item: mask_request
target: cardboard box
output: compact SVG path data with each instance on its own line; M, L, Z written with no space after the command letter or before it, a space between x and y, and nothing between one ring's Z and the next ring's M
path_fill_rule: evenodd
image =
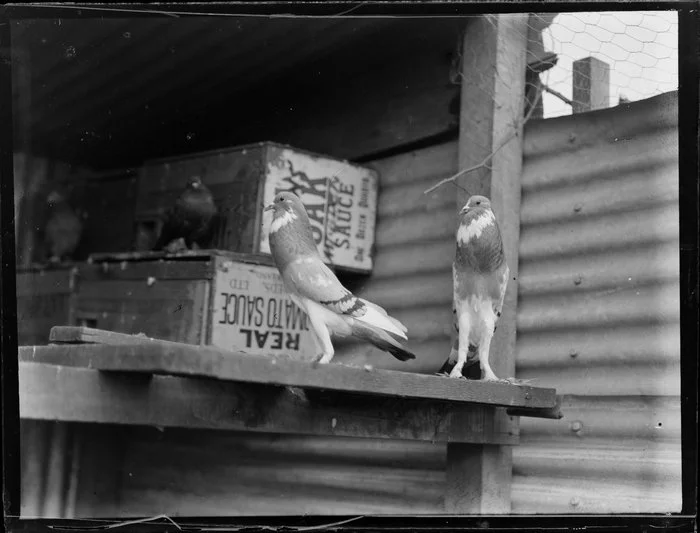
M300 360L311 360L318 354L312 335L308 328L308 317L288 298L277 270L268 256L254 256L222 252L185 252L172 256L156 253L134 254L106 254L92 256L92 263L80 266L81 283L76 302L75 320L82 325L131 334L143 333L150 337L199 345L212 345L225 349L241 351L254 355L285 355Z
M340 270L367 273L372 271L377 198L378 176L374 170L343 161L278 144L268 142L228 149L195 154L186 157L149 161L139 170L139 187L136 210L137 222L151 225L179 197L189 176L199 176L212 192L220 212L212 242L202 247L244 253L269 254L268 232L272 214L262 212L264 206L270 203L277 192L290 189L299 195L307 208L318 248L324 261Z
M18 341L18 345L43 345L48 343L51 327L59 325L74 325L73 318L73 308L75 295L77 288L77 269L71 263L58 266L33 266L29 268L18 270L16 280Z

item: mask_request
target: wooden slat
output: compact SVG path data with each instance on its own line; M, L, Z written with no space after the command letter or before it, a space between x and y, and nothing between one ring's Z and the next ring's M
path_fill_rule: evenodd
M457 195L456 209L460 209L471 194L484 194L491 199L503 236L505 254L511 274L504 302L503 313L490 348L490 362L495 373L502 377L513 376L515 371L515 354L517 287L520 222L520 185L522 162L522 123L525 89L526 57L528 29L528 14L486 15L471 19L467 26L462 48L462 79L458 155L459 169L466 169L482 163L487 156L494 155L484 167L460 177L458 182L465 190ZM479 451L459 445L448 445L448 492L445 506L449 512L507 514L511 509L509 488L512 476L511 462L512 450L506 446L485 446ZM505 419L505 413L497 413L501 423L517 426L517 418Z
M329 398L309 396L295 389L215 381L210 379L156 376L151 379L134 379L133 375L104 373L94 369L65 367L40 363L20 362L20 416L24 419L31 419L205 429L234 430L331 436L419 440L439 442L456 442L516 444L519 436L494 425L493 407L488 407L421 400L369 398L361 399L336 396Z
M51 328L49 340L52 343L85 344L109 344L113 345L158 343L177 344L169 341L165 341L148 337L144 335L135 335L92 328L75 326L60 326Z
M271 256L266 254L255 254L239 253L222 250L188 250L175 253L169 253L158 251L126 252L122 253L95 253L90 255L91 262L111 262L157 260L168 260L173 262L200 259L212 259L214 255L235 261L257 264L274 265L274 263Z
M507 407L534 408L539 409L553 407L556 402L556 390L518 385L449 379L443 377L385 370L369 370L335 364L314 366L307 363L280 357L260 357L232 351L227 351L208 346L195 346L177 343L167 344L154 342L140 345L60 345L19 347L20 360L103 370L206 377L222 380L329 390L397 397L429 399Z

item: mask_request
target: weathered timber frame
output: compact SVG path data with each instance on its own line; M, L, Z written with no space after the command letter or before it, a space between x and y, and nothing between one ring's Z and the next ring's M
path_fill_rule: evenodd
M456 208L460 210L470 195L481 194L490 198L502 231L505 253L511 274L499 325L491 345L491 365L498 376L513 376L515 369L515 347L518 264L518 246L520 227L520 207L522 156L522 143L528 31L528 13L483 16L471 19L467 26L462 47L462 75L458 157L459 170L477 165L493 153L490 164L458 178L459 191ZM464 514L473 513L509 513L511 509L512 449L509 445L478 445L455 443L448 445L448 490L446 504L448 512ZM497 426L507 426L517 434L517 418L508 418L503 409L495 413Z
M60 423L82 422L79 427L97 426L105 439L95 446L93 432L79 430L70 438L73 459L56 462L60 478L75 470L81 474L70 478L67 497L56 486L52 497L65 512L82 516L118 511L115 488L118 466L109 472L93 465L108 464L121 453L120 436L104 424L116 425L228 430L343 437L415 440L450 443L449 460L465 460L465 451L518 444L518 431L496 415L496 411L513 409L518 415L559 418L556 390L525 386L448 379L436 376L335 365L315 366L283 357L260 357L204 346L196 346L82 327L53 327L49 346L27 346L19 348L20 416L23 420L51 421ZM63 439L57 444L59 456L64 449ZM449 501L449 483L445 493L445 502Z

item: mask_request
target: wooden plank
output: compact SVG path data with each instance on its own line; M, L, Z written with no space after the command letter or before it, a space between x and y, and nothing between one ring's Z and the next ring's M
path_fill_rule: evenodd
M459 443L452 443L447 446L447 465L446 472L447 484L445 498L445 509L447 513L456 514L506 514L510 512L510 479L505 482L503 472L510 472L512 459L512 447L495 445L479 445Z
M393 398L334 396L328 397L307 395L296 389L170 376L155 376L151 379L134 379L133 375L104 373L94 369L65 367L40 363L20 362L20 417L24 419L209 429L371 438L419 440L437 442L456 442L517 444L518 435L494 424L493 407Z
M528 14L487 15L472 19L467 27L462 48L462 84L458 157L459 169L465 169L479 164L494 154L484 167L458 178L458 184L467 190L459 192L456 206L459 210L471 194L484 194L490 198L502 232L506 257L511 273L502 315L490 349L490 364L497 376L508 377L515 374L515 345L519 238L520 228L520 178L522 171L522 142L528 30ZM485 447L481 450L450 446L448 450L448 470L451 480L448 484L447 509L452 512L483 513L506 513L510 511L509 487L511 482L511 450L507 447ZM502 411L497 414L502 424L517 425L517 418L508 419ZM501 487L495 491L488 487Z
M102 262L94 261L79 266L80 279L86 281L146 280L151 277L157 280L200 280L213 278L214 272L213 262L203 258L202 260L182 261L173 260L133 261L110 262L106 261Z
M510 408L506 410L507 416L523 416L559 420L564 416L561 410L562 395L557 395L555 406L551 408L531 410L533 409L526 410L522 410L518 408Z
M92 368L102 370L207 377L223 380L330 390L395 397L418 398L507 407L540 408L554 407L557 391L520 385L449 379L443 377L395 371L359 368L333 364L316 366L303 362L281 357L252 356L241 352L228 351L208 346L195 346L184 344L149 343L137 345L61 345L19 347L20 361L34 362Z
M128 344L163 343L170 342L151 338L144 335L135 335L79 326L60 326L51 328L49 340L52 343L89 344L104 344L119 345Z
M90 255L91 262L112 262L158 260L183 261L198 259L206 259L210 260L215 256L221 257L232 260L248 263L273 265L274 263L270 255L266 254L256 254L240 253L217 249L215 250L185 250L174 253L168 253L160 251L148 251L116 253L95 253Z

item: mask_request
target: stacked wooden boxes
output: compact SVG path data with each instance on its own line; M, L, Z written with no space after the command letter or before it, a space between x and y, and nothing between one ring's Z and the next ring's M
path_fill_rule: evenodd
M209 345L264 355L285 354L301 360L313 354L313 344L307 324L307 317L287 298L278 273L269 256L211 251L190 251L168 256L161 254L103 254L94 256L91 264L80 266L81 284L75 311L76 322L92 327L131 334L142 333L151 337L199 345Z
M261 143L235 148L196 154L187 157L147 162L140 170L136 215L137 223L154 225L182 191L189 176L199 176L212 192L220 214L211 248L241 253L269 253L268 232L272 214L263 212L263 207L271 202L276 193L283 190L291 190L300 196L307 209L319 251L326 262L339 270L366 273L371 273L376 211L378 178L376 172L367 168L273 143Z
M238 148L197 154L187 157L149 162L140 169L135 214L138 236L158 226L158 221L182 191L188 178L198 175L212 192L220 213L213 239L207 250L169 255L154 252L92 255L92 264L81 267L81 286L76 302L76 321L93 327L194 344L211 344L222 348L241 350L253 354L286 354L303 360L314 356L314 344L304 315L287 296L278 273L269 254L268 231L272 214L262 210L280 190L292 190L300 196L308 210L319 251L326 262L338 271L371 272L377 193L377 174L372 170L272 143L262 143Z
M17 311L18 345L36 345L47 344L51 327L58 325L74 325L74 310L78 279L78 268L73 264L66 264L59 266L33 266L26 268L18 269L16 285L17 291Z

